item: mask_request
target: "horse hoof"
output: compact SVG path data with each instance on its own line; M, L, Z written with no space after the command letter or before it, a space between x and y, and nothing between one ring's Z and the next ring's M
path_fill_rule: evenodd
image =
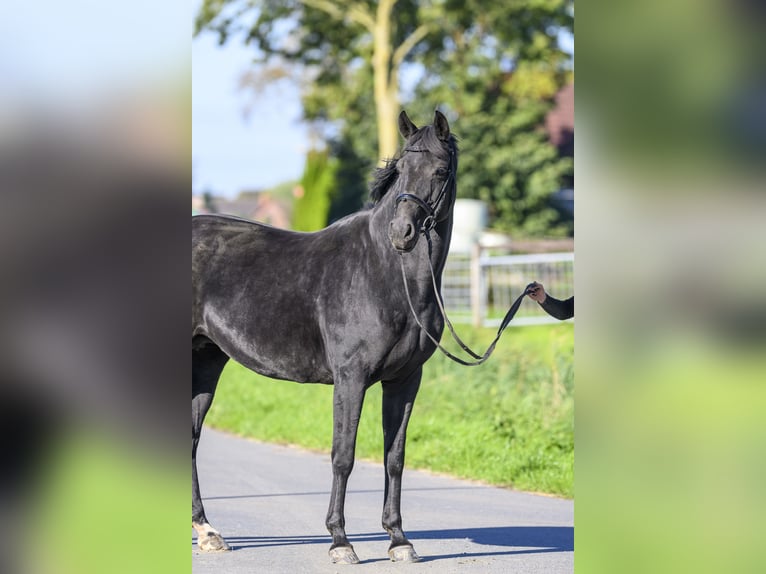
M198 546L201 551L210 553L230 551L231 547L226 542L221 535L215 532L209 532L203 536L198 538Z
M360 562L352 546L338 546L330 549L329 554L333 564L356 564Z
M392 562L418 562L421 560L411 545L402 545L389 549L388 554Z

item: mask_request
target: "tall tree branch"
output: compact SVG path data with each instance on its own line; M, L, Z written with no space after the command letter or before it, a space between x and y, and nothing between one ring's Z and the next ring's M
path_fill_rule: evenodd
M424 23L418 26L395 50L392 59L392 68L397 69L410 51L427 35L431 28L429 24Z
M370 12L358 3L353 4L342 8L340 4L329 0L301 0L305 5L322 11L341 22L348 18L367 29L371 34L374 30L375 22Z

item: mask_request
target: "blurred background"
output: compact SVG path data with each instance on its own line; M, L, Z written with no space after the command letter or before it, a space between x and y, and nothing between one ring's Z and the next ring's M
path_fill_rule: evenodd
M574 175L567 99L573 80L573 4L557 0L505 2L392 2L385 43L372 42L371 2L88 2L4 4L0 19L0 218L2 403L0 420L7 443L2 456L0 556L2 571L113 572L189 571L187 439L188 348L180 331L188 306L179 293L188 293L188 191L192 189L192 212L234 211L297 229L316 229L361 206L371 168L396 152L395 115L403 106L418 125L429 121L438 106L461 138L460 199L484 202L472 234L501 235L497 256L535 255L536 245L571 240ZM762 572L760 520L766 505L764 343L763 245L765 120L764 11L761 3L677 0L631 4L589 0L579 3L577 119L577 294L575 522L577 572ZM535 333L541 377L571 349L565 330ZM566 454L567 425L557 425L556 434ZM566 384L556 398L560 407L572 396ZM551 428L548 419L539 418L539 437ZM495 427L512 435L501 413ZM554 403L542 391L541 409ZM567 329L566 324L523 329Z
M191 183L191 109L189 45L193 19L188 2L97 2L74 0L63 3L44 0L26 3L4 3L0 9L0 310L0 430L4 438L0 467L0 572L143 572L189 570L187 526L188 504L188 444L176 429L188 429L188 411L177 399L188 396L188 347L179 345L182 313L187 316L188 271L188 190Z
M764 282L766 109L762 2L677 1L628 4L600 1L578 3L577 189L578 311L576 365L576 570L584 572L753 572L764 570L759 523L766 505L764 493L766 430Z

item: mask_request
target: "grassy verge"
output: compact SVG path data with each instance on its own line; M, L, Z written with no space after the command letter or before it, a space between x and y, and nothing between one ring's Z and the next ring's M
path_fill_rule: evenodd
M407 465L504 486L571 497L573 492L573 327L570 323L508 329L490 361L479 367L462 367L437 354L425 365L423 381L408 430ZM263 378L231 361L226 367L212 408L206 421L211 426L266 441L300 445L308 448L329 452L332 436L332 386L302 385ZM380 385L374 385L367 393L358 435L357 457L382 461L381 399ZM461 325L460 331L468 343L483 350L493 337L494 330L473 330Z

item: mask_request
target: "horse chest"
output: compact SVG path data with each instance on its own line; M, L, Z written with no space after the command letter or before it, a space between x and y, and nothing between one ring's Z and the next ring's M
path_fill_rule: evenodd
M394 330L384 355L381 359L381 366L379 379L386 379L393 378L403 372L408 372L427 361L436 348L415 322L409 316L398 329ZM443 322L437 313L424 313L423 324L434 333L441 334L443 327Z

